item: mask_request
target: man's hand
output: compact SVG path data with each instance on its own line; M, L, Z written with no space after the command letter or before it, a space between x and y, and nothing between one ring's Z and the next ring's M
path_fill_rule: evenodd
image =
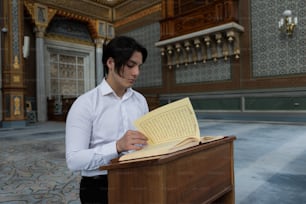
M119 139L116 143L117 152L120 153L124 151L133 150L139 150L143 148L144 147L142 146L147 144L147 139L141 132L137 131L128 130L124 135L123 137Z

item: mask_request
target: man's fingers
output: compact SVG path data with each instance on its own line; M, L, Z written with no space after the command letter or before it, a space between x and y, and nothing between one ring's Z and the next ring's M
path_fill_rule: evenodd
M140 132L138 131L129 131L128 134L129 134L131 138L140 139L142 139L147 140L147 137Z
M146 145L147 143L147 139L142 139L136 138L138 139L133 138L135 139L132 139L131 143L134 145Z
M124 137L120 139L120 143L118 145L117 149L124 151L125 150L139 150L143 148L147 143L148 138L144 136L141 132L137 131L134 131L130 130L128 131L127 131Z

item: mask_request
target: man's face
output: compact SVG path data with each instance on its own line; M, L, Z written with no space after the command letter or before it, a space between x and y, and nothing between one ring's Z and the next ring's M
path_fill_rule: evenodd
M139 52L135 51L131 57L123 67L120 72L120 75L118 75L115 71L114 76L115 81L119 84L118 85L124 88L128 88L132 86L136 81L137 77L138 77L140 72L140 68L142 64L142 56L141 52Z

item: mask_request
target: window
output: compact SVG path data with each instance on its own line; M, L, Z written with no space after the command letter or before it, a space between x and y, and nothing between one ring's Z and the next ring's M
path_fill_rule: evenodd
M85 92L84 83L84 56L69 55L54 53L50 52L50 95L52 98L60 96L67 98L76 97L80 95Z

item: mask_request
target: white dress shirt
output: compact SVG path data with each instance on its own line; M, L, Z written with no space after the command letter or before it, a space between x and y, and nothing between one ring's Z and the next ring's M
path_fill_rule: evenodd
M118 157L116 146L116 141L122 137L127 130L135 130L133 123L136 119L148 112L148 106L146 100L143 95L130 88L126 92L122 98L118 97L109 85L104 78L100 85L86 93L78 97L70 109L66 121L66 159L68 168L73 171L81 171L81 176L92 176L106 174L106 171L100 171L98 167L109 164L111 159Z

